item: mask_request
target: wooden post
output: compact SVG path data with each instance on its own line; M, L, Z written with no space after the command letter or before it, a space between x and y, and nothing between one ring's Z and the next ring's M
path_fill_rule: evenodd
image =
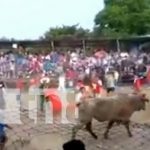
M86 45L85 40L82 40L82 44L84 52L85 55L86 53Z
M117 51L120 55L121 50L120 49L120 44L119 39L116 40L117 46Z
M52 39L51 43L51 47L53 52L55 50L54 41Z

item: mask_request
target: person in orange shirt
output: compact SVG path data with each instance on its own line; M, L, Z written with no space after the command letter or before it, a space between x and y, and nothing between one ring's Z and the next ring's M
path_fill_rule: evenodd
M141 79L137 76L135 76L134 82L133 87L134 85L134 89L137 93L138 92L141 90Z
M54 120L61 119L62 105L62 103L57 91L57 90L53 85L52 87L50 84L49 89L47 89L44 91L44 95L47 102L51 102L53 109L53 116Z

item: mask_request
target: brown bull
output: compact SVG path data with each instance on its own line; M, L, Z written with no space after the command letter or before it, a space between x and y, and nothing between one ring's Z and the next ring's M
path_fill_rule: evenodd
M95 119L100 122L108 121L108 125L106 130L104 134L104 138L107 139L108 137L109 130L111 129L114 123L123 124L127 130L129 137L133 136L132 135L132 134L129 127L130 119L132 115L135 111L145 110L146 106L144 105L149 101L144 94L118 94L118 95L110 97L93 98L87 101L84 101L79 104L78 103L79 110L79 114L78 123L73 129L72 138L75 138L77 131L85 126L86 126L87 131L95 138L97 139L97 137L95 133L93 133L92 128L92 119Z

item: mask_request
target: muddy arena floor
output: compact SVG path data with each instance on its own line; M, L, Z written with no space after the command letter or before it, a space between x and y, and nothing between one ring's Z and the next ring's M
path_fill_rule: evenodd
M22 110L21 113L21 118L22 124L18 125L12 124L13 130L6 132L9 138L8 142L6 146L6 150L62 150L62 145L66 142L71 139L71 133L74 123L66 124L55 123L53 124L45 124L45 114L38 112L38 120L36 125L33 120L29 118L28 110ZM109 134L109 139L107 140L103 139L103 134L106 127L107 123L100 123L96 121L93 122L93 128L94 132L98 135L98 140L93 139L90 134L83 129L79 131L76 138L80 139L84 142L86 146L86 150L134 150L132 149L141 150L149 150L150 148L150 104L148 104L146 111L135 113L132 118L131 129L133 135L132 139L128 137L126 130L122 125L118 126L114 126L111 130ZM143 91L150 96L150 89L146 88ZM121 89L126 92L131 91L130 87Z
M22 116L21 120L23 121L23 125L14 125L14 129L13 130L8 132L9 140L7 144L7 150L27 150L25 149L32 150L62 150L62 144L67 141L70 140L71 136L71 130L73 126L73 124L66 124L68 125L60 124L45 124L45 117L40 117L39 123L35 125L32 120L28 119L28 115L26 112L22 112ZM77 135L77 139L81 139L85 144L87 150L134 150L132 149L141 150L149 150L150 145L149 140L150 142L150 125L148 124L141 124L133 123L131 124L131 128L133 135L132 139L128 137L125 128L122 126L114 126L110 132L108 140L103 139L103 133L105 129L106 125L106 123L102 123L94 122L93 130L95 131L98 136L98 140L93 139L86 131L82 130L79 131Z

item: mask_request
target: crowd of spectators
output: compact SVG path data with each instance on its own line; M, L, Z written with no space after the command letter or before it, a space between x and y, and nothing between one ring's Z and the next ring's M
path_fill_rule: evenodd
M86 76L84 75L90 75L92 79L93 78L97 76L103 80L105 74L110 71L117 71L122 78L126 75L128 80L130 78L127 76L134 76L135 74L139 76L143 76L147 72L147 68L150 62L150 56L149 54L141 53L129 53L123 52L125 53L112 52L108 53L103 50L98 50L89 55L82 50L77 50L73 51L68 51L64 52L52 51L46 54L36 54L28 53L26 54L14 53L10 51L6 53L0 53L0 73L2 77L7 78L17 78L21 73L25 76L29 76L33 74L56 74L60 75L65 74L66 79L69 80L76 80L78 75L78 79L82 79Z

